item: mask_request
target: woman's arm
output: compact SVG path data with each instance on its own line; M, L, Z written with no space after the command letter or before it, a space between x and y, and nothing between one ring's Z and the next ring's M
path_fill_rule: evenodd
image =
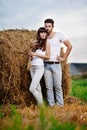
M46 43L46 51L45 55L41 55L41 54L35 52L31 52L30 55L31 56L37 56L45 60L48 60L50 57L50 44L48 43Z

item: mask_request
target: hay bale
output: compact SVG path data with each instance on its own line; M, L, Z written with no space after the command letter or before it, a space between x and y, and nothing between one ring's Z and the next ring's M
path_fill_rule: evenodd
M65 61L61 62L62 70L62 84L63 94L64 98L68 95L69 95L71 88L71 80L70 69L70 65L71 64L67 63L67 58ZM65 55L64 54L64 49L62 46L61 51L61 56Z
M0 31L0 103L7 104L13 103L14 104L18 104L30 105L33 103L35 103L35 99L33 97L31 93L29 93L29 86L31 81L31 77L30 76L29 71L27 71L28 53L32 46L31 44L31 40L34 40L36 37L36 31L20 30L3 30L5 31ZM64 98L68 93L68 91L70 87L70 80L68 66L65 61L63 64L62 62L63 76L63 84ZM46 95L46 90L43 78L41 82L43 90L43 95L47 96Z
M82 104L82 102L79 98L72 96L67 96L64 100L65 104L71 104L69 105L74 104L78 104L78 105Z
M1 100L0 102L4 104L9 103L21 104L21 103L25 104L29 104L31 103L31 99L32 97L29 92L28 87L29 87L30 79L29 72L27 72L26 68L27 66L28 56L27 54L31 47L30 40L35 38L36 33L35 31L21 30L5 30L0 32L0 100Z

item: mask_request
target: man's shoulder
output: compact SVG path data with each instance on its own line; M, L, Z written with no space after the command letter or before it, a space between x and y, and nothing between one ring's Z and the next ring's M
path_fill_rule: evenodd
M64 33L62 32L56 32L56 36L60 38L65 38L66 37Z
M64 35L63 32L59 31L60 32L54 32L58 35Z

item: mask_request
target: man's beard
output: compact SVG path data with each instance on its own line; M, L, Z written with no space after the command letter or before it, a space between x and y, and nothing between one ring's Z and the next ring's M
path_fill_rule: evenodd
M47 30L49 36L52 31L51 29L51 31Z

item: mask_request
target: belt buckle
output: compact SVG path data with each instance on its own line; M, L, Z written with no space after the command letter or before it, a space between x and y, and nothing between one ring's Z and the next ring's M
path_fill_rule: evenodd
M53 64L56 64L56 61L53 61Z

